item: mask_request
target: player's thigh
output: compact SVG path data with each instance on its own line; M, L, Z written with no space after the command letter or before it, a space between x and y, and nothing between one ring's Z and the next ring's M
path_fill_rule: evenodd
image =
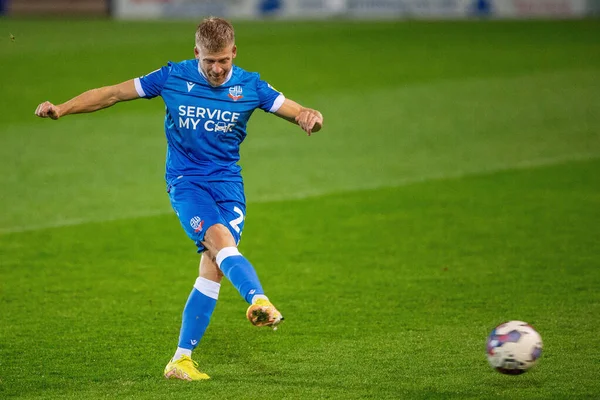
M198 252L204 251L205 249L202 243L208 228L216 224L226 224L226 221L222 217L220 208L210 192L210 189L204 184L181 179L168 186L169 197L173 208L180 221L181 225L189 238L194 241L198 248Z

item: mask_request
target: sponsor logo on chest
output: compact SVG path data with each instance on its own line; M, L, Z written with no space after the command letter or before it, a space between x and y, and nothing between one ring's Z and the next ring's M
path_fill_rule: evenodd
M197 129L203 129L209 132L232 132L241 115L240 112L231 111L214 108L186 105L181 105L178 107L179 125L180 128L196 130Z

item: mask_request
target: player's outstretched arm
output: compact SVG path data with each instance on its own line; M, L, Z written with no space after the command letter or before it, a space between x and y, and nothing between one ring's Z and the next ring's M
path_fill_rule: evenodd
M301 106L301 105L289 99L285 99L285 100L281 107L275 113L276 115L289 121L297 124L310 136L312 133L317 132L322 128L323 122L323 116L319 111Z
M135 99L139 97L134 84L134 80L129 80L118 84L89 90L71 99L64 103L57 105L47 101L39 104L35 112L36 115L43 118L50 118L55 120L66 115L80 113L86 113L95 111L109 107L120 101L126 101Z

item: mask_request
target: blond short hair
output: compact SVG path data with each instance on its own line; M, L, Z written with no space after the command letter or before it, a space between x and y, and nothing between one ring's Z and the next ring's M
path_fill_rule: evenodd
M207 17L198 26L195 35L195 42L197 47L207 50L209 52L218 52L230 45L235 43L235 38L234 29L230 22L224 19L216 17Z

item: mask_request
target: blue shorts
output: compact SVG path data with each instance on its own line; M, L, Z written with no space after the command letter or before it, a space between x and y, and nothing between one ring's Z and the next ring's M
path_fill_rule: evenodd
M226 181L212 182L195 181L188 178L182 177L167 185L167 189L172 206L180 221L186 233L195 243L200 253L206 250L202 243L205 234L209 227L216 224L222 224L230 230L237 244L240 240L244 225L246 209L243 183Z

